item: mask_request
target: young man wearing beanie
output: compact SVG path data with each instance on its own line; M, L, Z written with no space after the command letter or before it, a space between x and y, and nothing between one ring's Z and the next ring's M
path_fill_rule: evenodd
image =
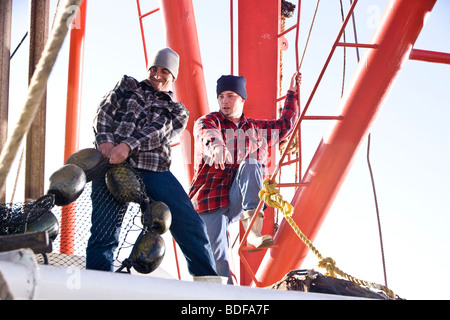
M99 106L94 123L95 145L112 166L126 161L139 173L149 197L155 201L161 201L168 205L172 215L170 231L186 258L189 271L193 276L216 276L215 264L205 226L180 183L170 171L171 157L171 142L185 129L188 119L189 113L182 103L173 100L172 85L178 75L179 57L177 53L168 47L155 53L149 61L148 78L140 82L130 76L124 76L112 91L105 96ZM118 236L123 217L128 206L115 200L106 187L104 175L100 175L92 181L92 224L91 233L86 252L86 269L113 271L114 252L118 244Z
M299 115L297 89L301 81L301 74L295 73L291 80L281 117L276 120L258 120L245 117L243 112L244 104L247 99L246 82L245 77L228 75L220 77L217 82L217 94L220 111L211 113L203 116L197 120L194 126L195 152L195 174L190 187L189 195L197 211L206 224L216 263L217 271L221 276L228 277L228 284L232 283L228 260L229 241L228 236L228 227L231 223L240 219L246 230L252 218L257 213L257 217L247 238L248 244L256 249L270 246L274 243L271 235L261 235L264 212L255 212L260 200L257 193L262 189L263 177L267 160L267 149L286 138L291 131Z

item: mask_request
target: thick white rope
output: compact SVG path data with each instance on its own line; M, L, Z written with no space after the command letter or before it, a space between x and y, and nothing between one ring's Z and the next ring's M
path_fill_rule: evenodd
M82 0L68 0L46 44L29 85L26 101L15 127L11 135L7 140L2 150L0 157L0 192L4 191L7 176L23 139L29 130L42 100L43 95L46 90L47 82L72 21L77 12Z

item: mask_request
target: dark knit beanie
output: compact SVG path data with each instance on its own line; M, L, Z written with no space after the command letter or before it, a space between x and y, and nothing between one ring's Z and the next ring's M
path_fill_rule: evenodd
M239 95L245 100L247 100L246 83L246 79L242 76L226 75L222 75L217 81L217 96L223 92L226 91L232 91Z

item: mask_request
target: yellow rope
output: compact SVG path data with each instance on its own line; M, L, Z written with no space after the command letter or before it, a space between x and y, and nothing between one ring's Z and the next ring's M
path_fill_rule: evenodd
M330 257L324 258L307 237L303 233L292 218L294 207L289 202L285 201L276 188L276 182L270 184L270 178L266 178L263 182L263 189L259 193L259 198L264 201L268 205L277 208L283 213L284 217L299 237L311 251L315 254L319 261L318 266L327 270L326 276L336 277L338 274L345 279L351 281L360 285L370 287L379 290L381 290L388 294L391 298L395 299L396 297L393 291L386 287L386 286L358 279L345 273L336 266L336 262Z

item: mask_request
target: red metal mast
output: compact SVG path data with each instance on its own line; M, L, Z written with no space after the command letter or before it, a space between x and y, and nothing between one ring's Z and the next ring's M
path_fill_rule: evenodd
M209 112L209 108L202 63L199 45L192 0L177 0L174 6L174 1L168 0L161 0L161 9L165 22L167 37L166 42L168 46L180 54L180 68L178 78L174 84L174 90L178 100L183 102L190 113L189 120L185 131L181 137L181 142L187 173L187 178L190 182L193 177L194 150L193 127L194 122L201 116Z
M84 51L84 45L86 18L87 0L82 1L75 18L71 25L69 59L66 116L66 126L64 156L64 161L79 148L79 140L82 78L83 71ZM60 253L65 254L73 254L74 247L76 202L62 208L61 227Z
M277 106L279 75L279 44L278 35L280 31L281 0L251 0L238 1L239 17L238 21L239 29L238 35L239 53L239 75L246 77L248 98L245 104L244 110L245 116L257 119L277 119ZM252 269L256 270L264 256L264 251L253 253L243 252L245 259ZM264 221L263 234L272 234L274 222L273 208L267 208ZM250 285L252 280L241 264L240 279L240 285ZM276 151L272 150L268 167L271 174L276 165ZM241 239L246 231L241 227L240 231Z
M413 46L436 0L411 1L407 0L391 0L370 43L377 44L376 48L366 50L340 103L339 114L343 120L333 121L327 133L323 138L302 181L309 185L298 190L290 203L296 208L292 218L310 240L314 239L351 165L352 160L361 141L366 135L404 62L408 59ZM268 250L256 275L260 286L268 286L278 281L289 271L300 267L309 251L284 220L275 238L276 247Z

